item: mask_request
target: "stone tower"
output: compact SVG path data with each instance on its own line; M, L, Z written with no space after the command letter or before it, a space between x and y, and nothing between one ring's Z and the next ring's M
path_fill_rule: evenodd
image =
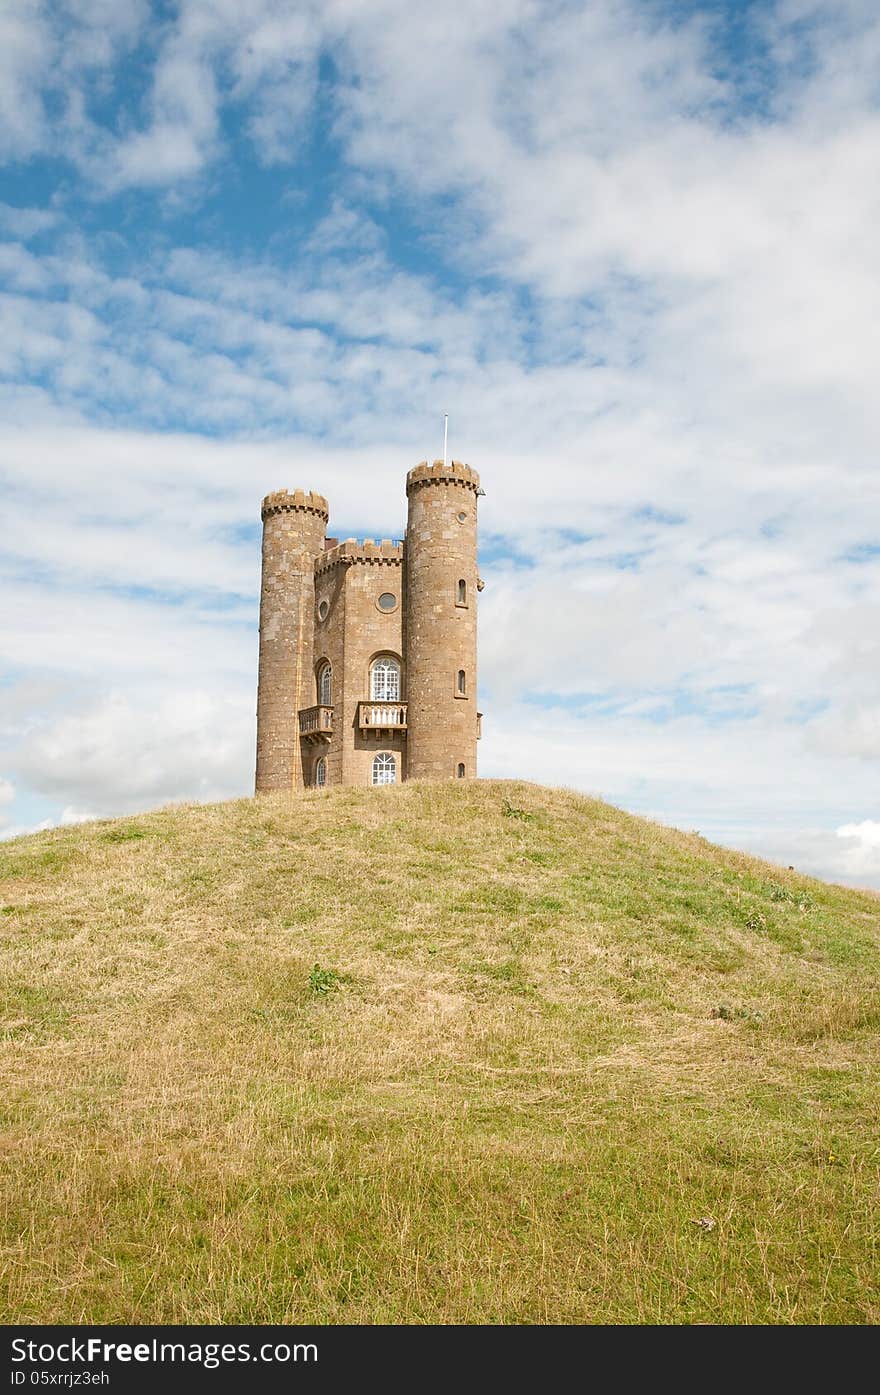
M263 527L259 665L257 708L256 790L288 789L302 786L301 744L297 727L297 712L312 701L314 587L314 559L322 550L329 513L326 499L316 494L281 490L264 498L261 511Z
M326 538L327 500L314 493L278 491L264 498L256 769L256 792L337 785L392 784L410 778L447 779L474 777L480 717L476 707L476 594L483 586L477 575L477 499L481 492L478 475L465 464L440 462L419 464L407 475L408 523L404 542Z
M480 478L467 465L435 463L416 466L407 476L408 516L406 539L406 611L405 644L408 700L408 777L440 779L476 775L476 680L477 501Z

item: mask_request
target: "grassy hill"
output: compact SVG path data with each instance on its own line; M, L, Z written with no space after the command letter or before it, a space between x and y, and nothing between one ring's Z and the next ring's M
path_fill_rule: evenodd
M791 874L567 792L504 781L318 793L186 808L44 833L0 846L3 1065L0 1308L6 1320L161 1322L877 1322L880 899Z

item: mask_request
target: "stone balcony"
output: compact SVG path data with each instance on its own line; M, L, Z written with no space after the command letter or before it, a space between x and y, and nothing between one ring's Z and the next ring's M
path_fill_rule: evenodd
M407 703L397 700L392 701L366 700L358 703L357 718L357 726L360 732L383 731L405 732L407 728Z
M300 735L309 741L318 742L329 741L333 731L333 706L318 705L305 709L301 709L298 714Z

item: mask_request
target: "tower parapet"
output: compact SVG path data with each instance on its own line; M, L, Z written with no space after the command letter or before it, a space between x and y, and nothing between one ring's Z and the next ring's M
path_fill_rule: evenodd
M320 516L325 527L329 519L329 506L325 497L312 491L298 489L291 492L283 489L269 493L263 500L261 507L261 519L265 522L266 518L280 513L302 511Z
M362 543L352 538L345 541L329 549L315 560L315 575L321 574L336 566L358 564L381 564L400 566L403 562L404 548L403 543L385 539L378 543L371 539L365 539Z
M427 461L422 462L409 471L406 478L406 491L409 498L415 490L423 486L446 484L459 485L472 490L477 496L481 492L479 474L469 466L458 461L445 462L441 460L435 460L431 466Z

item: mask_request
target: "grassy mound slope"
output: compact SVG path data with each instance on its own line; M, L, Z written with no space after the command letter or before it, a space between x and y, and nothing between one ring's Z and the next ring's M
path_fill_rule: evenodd
M566 792L504 782L317 793L180 809L36 835L0 846L3 1071L0 1305L8 1320L136 1322L876 1322L880 900L809 880Z

